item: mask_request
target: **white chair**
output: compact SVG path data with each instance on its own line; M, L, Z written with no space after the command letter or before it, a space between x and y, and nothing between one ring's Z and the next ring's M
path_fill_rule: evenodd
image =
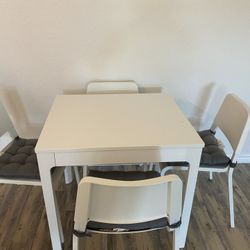
M86 93L89 94L131 94L135 93L134 94L138 93L138 88L137 84L133 81L96 81L94 82L89 82L89 84L87 86Z
M7 184L41 186L39 170L36 155L34 151L37 141L34 137L35 133L31 130L31 133L29 133L29 127L25 120L20 121L21 124L18 123L20 115L15 113L15 109L11 104L7 93L5 89L0 89L0 115L1 121L0 132L0 183ZM63 236L62 229L60 221L58 221L60 233L63 242ZM21 138L18 136L20 131L25 138ZM57 201L55 198L56 204L56 208L59 213Z
M233 94L228 94L225 98L215 118L212 126L210 130L207 130L198 132L201 137L205 143L202 154L199 171L204 171L209 172L209 179L212 180L212 172L228 172L228 184L230 216L230 225L232 228L235 227L234 218L234 211L233 188L233 182L232 178L234 169L237 164L237 159L240 153L245 142L247 136L250 129L249 108L240 98ZM231 145L233 152L232 156L227 156L224 151L220 146L218 141L215 136L216 128L222 129L221 130L228 140ZM188 168L183 164L178 163L174 163L168 162L166 166L162 168L161 175L165 175L166 171L173 169L173 165L179 165L181 169L185 170Z
M74 219L73 250L79 249L79 237L83 237L91 232L99 233L112 234L136 233L155 230L162 228L166 228L170 231L174 231L173 249L179 249L176 243L175 230L181 225L182 201L182 182L177 175L169 175L161 177L152 178L147 172L123 172L122 175L119 171L115 173L113 172L109 173L113 175L113 179L108 179L89 176L82 179L78 186ZM142 179L137 177L136 174L145 175ZM120 180L114 180L117 173ZM108 174L104 172L106 178ZM125 181L120 179L126 179Z
M37 141L32 133L28 135L28 125L27 121L23 116L16 113L14 108L9 99L8 93L9 92L2 88L0 90L0 113L1 123L0 146L1 144L0 153L0 183L16 184L25 185L41 185L36 157L34 150ZM27 136L24 138L18 138L19 133ZM20 125L18 122L18 117L20 117Z
M27 143L35 147L38 138L40 134L41 129L40 125L30 123L27 117L24 112L22 104L15 90L10 88L0 87L0 106L1 104L0 113L0 117L2 120L1 124L0 128L6 126L7 124L2 124L6 121L2 121L6 120L12 125L8 125L8 131L3 131L6 132L0 140L0 154L3 150L3 148L7 147L11 143L18 143L19 145L24 143L27 144ZM69 174L66 167L64 172L65 176L65 183L68 183L73 179L67 175ZM18 142L14 139L18 136L23 139L21 143L20 139ZM76 179L78 178L76 171L75 173ZM2 114L5 117L1 117ZM36 160L33 161L36 162ZM32 171L32 169L29 170Z

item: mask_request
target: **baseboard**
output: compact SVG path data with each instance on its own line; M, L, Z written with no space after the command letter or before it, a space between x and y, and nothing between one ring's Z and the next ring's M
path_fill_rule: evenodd
M239 155L237 159L237 162L240 163L250 163L250 154L241 154L243 155Z

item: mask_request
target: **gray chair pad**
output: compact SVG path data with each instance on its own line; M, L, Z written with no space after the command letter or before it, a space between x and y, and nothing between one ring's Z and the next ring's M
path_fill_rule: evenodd
M116 229L120 229L118 230L126 232L129 231L140 231L154 229L164 228L168 226L168 221L166 217L164 217L162 218L150 221L140 223L126 224L114 224L98 222L93 221L89 221L87 225L87 228L91 230L101 231L110 232L119 231Z
M215 136L215 132L214 132L210 130L205 130L203 131L199 131L198 133L203 141L204 141L205 145L202 151L201 161L200 163L200 167L223 168L227 167L230 162L230 158L225 154L224 150L223 150L219 147L218 142Z
M90 170L88 176L96 177L100 178L116 180L128 181L132 181L148 179L157 177L161 176L159 175L161 174L155 171L148 171L144 172L140 171L106 171Z
M40 180L38 165L36 155L34 151L37 141L36 139L24 139L17 137L12 143L9 148L5 151L3 155L0 156L0 178L15 179L21 179Z

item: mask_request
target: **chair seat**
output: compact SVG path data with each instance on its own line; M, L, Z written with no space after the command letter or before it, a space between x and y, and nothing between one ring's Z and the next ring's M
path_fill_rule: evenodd
M210 130L206 130L202 131L199 131L198 133L203 141L204 141L205 145L202 151L200 166L200 167L213 168L223 168L227 167L230 162L230 158L225 154L224 150L220 148L217 140L215 136L215 132L214 132Z
M12 143L9 147L4 153L4 154L0 156L0 178L13 179L17 180L20 179L40 180L40 178L38 166L37 159L34 149L36 145L37 141L36 139L24 139L17 137Z
M128 181L132 181L148 179L157 177L161 176L159 175L161 174L155 171L148 171L144 172L140 171L106 171L90 170L88 176L96 177L100 178L116 180Z
M98 231L113 232L118 232L118 231L122 232L141 231L153 229L157 229L164 228L168 226L169 226L168 221L166 217L164 217L162 218L146 222L129 224L117 224L105 223L93 221L89 221L87 225L87 229L92 230Z

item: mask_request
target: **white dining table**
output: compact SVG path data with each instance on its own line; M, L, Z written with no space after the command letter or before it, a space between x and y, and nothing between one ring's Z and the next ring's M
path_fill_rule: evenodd
M62 249L62 244L64 240L60 216L51 176L51 168L56 167L90 165L98 165L151 162L181 162L185 161L189 163L188 177L184 197L182 217L182 223L176 232L177 241L180 248L185 246L186 239L197 177L202 148L204 144L188 120L178 107L174 100L168 94L161 93L157 94L117 94L95 95L59 95L55 99L40 136L35 150L37 155L42 186L52 245L57 250Z

